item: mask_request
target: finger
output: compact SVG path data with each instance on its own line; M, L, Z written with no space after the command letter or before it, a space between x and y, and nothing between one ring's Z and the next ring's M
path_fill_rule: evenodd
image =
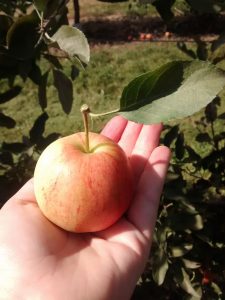
M143 125L143 126L140 133L133 150L132 152L131 159L132 169L133 167L135 181L137 182L154 148L158 147L161 132L163 127L162 124L156 124L152 125Z
M11 197L10 201L12 200L31 201L36 202L35 196L34 193L33 182L33 178L31 179L25 183L22 187L16 194Z
M106 136L110 138L116 142L118 142L120 139L125 129L127 124L127 120L120 116L115 116L117 117L112 118L106 125L103 129L101 133L101 134Z
M128 212L128 218L143 234L146 238L150 239L153 231L157 215L158 206L166 175L169 163L170 157L170 150L164 146L160 146L155 149L150 156L149 160L144 169L139 182L136 193L136 196L133 203Z
M127 155L128 156L130 156L132 152L135 145L137 139L141 130L143 125L142 124L138 124L130 121L128 121L127 125L118 143L123 149Z

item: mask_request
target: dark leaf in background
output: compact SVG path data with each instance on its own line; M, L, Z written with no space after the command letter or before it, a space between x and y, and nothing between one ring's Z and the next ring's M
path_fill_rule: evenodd
M59 13L60 9L69 1L67 0L51 0L46 1L45 11L44 14L44 18L47 19L52 19L55 14Z
M60 63L58 59L58 58L55 57L51 55L46 54L44 57L57 69L61 69L62 71L63 67Z
M33 0L35 7L39 10L37 11L43 12L45 9L49 1L50 0Z
M177 231L181 231L189 229L196 230L201 230L203 227L203 220L200 214L194 214L180 213L178 214L171 214L168 219L168 226L170 226L173 230Z
M172 143L176 138L178 134L179 128L178 126L173 126L165 135L163 141L164 145L168 147L170 147L170 146Z
M26 60L22 60L18 61L17 67L18 66L17 70L19 75L20 75L24 82L25 82L28 76L32 69L32 60L28 59Z
M175 143L175 153L177 158L181 160L184 156L185 151L184 142L184 136L183 132L180 132L178 135L177 139Z
M129 0L99 0L97 1L102 2L113 3L126 2Z
M12 24L12 19L8 16L1 14L0 17L0 43L4 45L6 45L6 38L7 32L10 27Z
M225 148L220 149L222 150L217 150L213 151L206 156L201 160L201 165L205 170L209 169L212 173L216 171L218 166L218 161L221 161L222 163L221 159L224 158L224 152Z
M168 1L160 0L156 0L154 1L155 2L151 1L154 7L155 6L158 12L165 22L169 22L172 19L174 15L171 8L175 2L175 0L166 0Z
M60 136L60 134L58 133L52 133L50 134L45 138L44 139L46 143L46 146L50 144L54 141L58 139Z
M225 113L223 113L219 115L218 116L219 119L223 119L224 121L225 117Z
M8 116L7 116L0 112L0 127L5 127L9 129L14 128L16 124L15 120Z
M41 77L41 81L38 87L38 95L39 103L43 111L47 106L47 84L49 72L48 71L44 73Z
M196 59L197 57L194 51L190 49L188 49L186 44L184 42L180 41L178 43L177 41L177 46L179 50L180 50L187 55L193 59Z
M195 161L200 162L201 158L201 157L198 153L194 152L196 151L189 146L187 144L185 147L188 153L189 157L189 159L190 157L193 163Z
M32 66L30 72L28 74L29 78L36 84L39 85L41 82L41 70L39 66L37 64L33 63L32 62Z
M58 92L60 102L65 113L69 114L71 110L73 101L73 86L71 81L63 72L59 70L53 69L54 83L55 86Z
M190 5L192 9L200 13L205 14L219 13L224 5L223 1L220 1L221 3L218 1L212 0L186 0L186 2Z
M195 40L197 45L197 51L196 49L197 58L201 60L206 61L208 57L208 53L207 44L206 42L200 40L200 39L196 39L198 40Z
M217 116L217 109L216 105L212 102L213 103L210 103L206 106L205 111L206 118L208 122L214 122L216 120Z
M9 143L3 142L2 147L3 150L6 151L7 151L17 154L23 151L27 148L26 144L18 142L13 143Z
M39 143L37 142L41 139L45 129L45 124L48 118L48 114L45 112L39 116L34 123L34 124L29 133L30 137L31 144L32 143Z
M72 65L71 68L71 79L74 80L78 77L80 72L78 68L74 65Z
M11 153L9 152L2 151L4 152L0 152L0 163L7 165L13 165L13 157Z
M17 85L15 86L3 93L0 93L0 104L4 103L8 101L17 96L21 92L22 88L22 87Z
M214 40L211 47L212 52L216 51L220 46L224 45L225 41L225 32L223 32L219 37L219 38Z
M33 57L35 50L35 45L36 45L40 35L38 31L39 20L37 15L34 11L32 14L23 16L17 19L13 24L8 31L7 36L7 45L12 56L13 56L19 59L28 59Z
M46 137L44 139L44 137L41 139L40 140L37 146L38 146L38 150L42 151L50 144L60 137L60 134L56 133L52 133L50 134Z
M212 140L209 134L207 133L201 133L196 136L196 141L200 142L200 143L204 142L211 143L212 141Z

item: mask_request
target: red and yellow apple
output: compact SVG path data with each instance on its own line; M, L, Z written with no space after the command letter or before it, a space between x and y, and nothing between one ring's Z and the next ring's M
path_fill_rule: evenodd
M51 222L68 231L75 232L93 232L105 229L113 224L125 213L129 206L133 196L133 181L130 163L128 158L120 146L108 138L102 135L90 132L89 135L89 150L86 149L85 133L77 133L57 140L48 146L41 155L37 163L34 174L34 189L36 198L41 211Z

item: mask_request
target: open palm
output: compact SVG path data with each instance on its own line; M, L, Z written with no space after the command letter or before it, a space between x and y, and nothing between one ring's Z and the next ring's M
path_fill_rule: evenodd
M149 254L152 236L158 208L158 204L168 165L170 154L166 147L157 147L162 126L160 125L144 126L129 122L121 117L114 117L101 132L120 144L130 158L135 178L136 186L135 198L127 214L111 227L103 231L90 234L76 234L67 232L54 225L43 216L37 205L33 190L33 184L32 179L16 194L7 202L0 212L0 283L1 299L44 299L51 300L64 299L91 300L130 299L137 280L143 270Z

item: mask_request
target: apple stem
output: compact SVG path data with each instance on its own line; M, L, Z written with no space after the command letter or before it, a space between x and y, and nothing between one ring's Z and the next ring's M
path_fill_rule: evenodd
M85 148L87 149L85 149L87 153L90 152L89 143L89 126L88 119L90 111L90 109L88 105L87 104L83 104L81 107L80 111L81 111L83 118L84 127L85 133Z
M90 114L89 114L91 118L94 117L92 118L105 116L116 113L120 111L119 107L118 109L113 110L108 112L102 113L97 113L99 114L90 112Z

